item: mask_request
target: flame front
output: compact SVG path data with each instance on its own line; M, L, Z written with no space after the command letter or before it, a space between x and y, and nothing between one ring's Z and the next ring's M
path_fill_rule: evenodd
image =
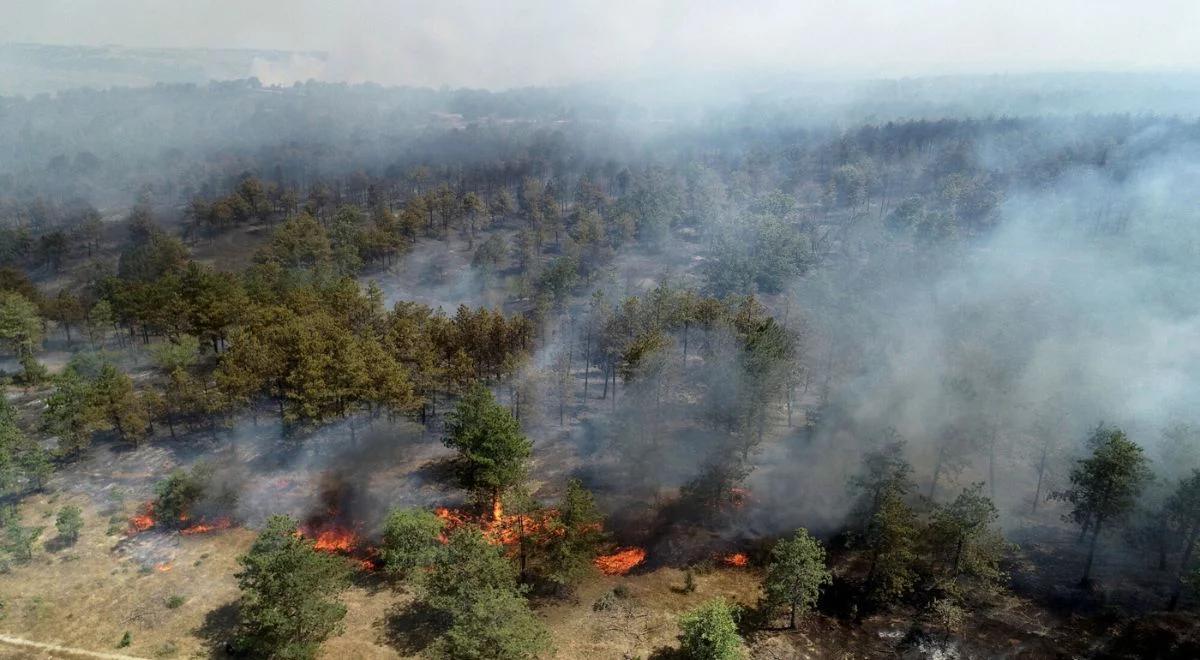
M318 532L315 537L314 549L324 552L336 553L340 552L347 553L352 552L357 544L357 535L348 529L335 527Z
M169 562L162 562L154 566L154 570L158 572L170 572L173 568L173 563Z
M555 509L549 508L532 515L515 514L505 515L501 504L496 500L490 519L484 516L476 516L457 510L440 507L435 510L435 514L445 522L444 530L438 540L446 544L449 532L466 525L475 525L479 527L489 543L494 545L513 546L524 540L533 539L548 530L555 535L562 535L566 530L553 522L560 513Z
M140 512L132 517L129 522L129 534L133 535L149 529L154 526L155 522L152 502L146 502L140 507Z
M594 562L598 569L606 575L624 575L644 561L646 556L645 550L636 547L632 547L616 551L616 553L597 557Z
M222 517L209 522L205 521L198 522L180 530L180 533L184 535L194 535L208 533L213 531L231 528L234 522L230 518Z

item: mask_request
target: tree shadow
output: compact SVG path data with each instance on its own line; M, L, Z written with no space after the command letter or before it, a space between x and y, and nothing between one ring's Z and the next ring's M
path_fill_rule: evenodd
M57 553L75 546L77 539L68 538L61 535L58 535L53 538L43 543L43 548L48 552L53 553Z
M686 657L681 649L663 646L661 646L654 649L648 657L648 660L686 660L687 656Z
M233 644L234 632L237 624L239 611L238 601L233 600L206 613L203 623L193 632L207 643L210 658L230 658L237 657Z
M448 628L447 623L444 616L423 607L418 601L404 604L396 604L388 613L382 622L384 641L403 655L419 655Z

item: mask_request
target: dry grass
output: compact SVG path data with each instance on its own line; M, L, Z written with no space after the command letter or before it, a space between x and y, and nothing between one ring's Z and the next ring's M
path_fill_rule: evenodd
M236 557L247 549L255 536L251 530L236 528L199 536L165 535L151 532L129 541L122 535L107 535L110 517L86 498L42 494L28 497L19 508L25 524L46 526L34 559L0 578L0 598L5 606L0 631L21 638L102 652L122 653L142 657L218 657L232 621L232 604L236 598ZM574 599L538 602L537 612L550 628L558 658L601 658L648 655L656 648L675 644L676 620L681 612L715 595L750 605L755 597L756 580L751 570L720 570L698 577L695 593L680 593L684 572L667 567L647 573L622 577L597 576L580 587ZM412 598L375 578L365 577L343 594L348 608L344 633L325 644L324 658L392 658L414 653L418 648L391 643L398 634L396 614ZM53 527L53 514L68 502L84 507L85 527L76 545L60 548ZM596 612L592 603L621 584L627 593L611 610ZM0 646L0 657L37 657L32 650L14 651ZM131 633L132 645L118 650L117 644L126 630ZM174 609L166 605L173 595L186 599ZM160 558L169 562L170 570L156 570ZM126 504L124 513L133 513L134 502Z

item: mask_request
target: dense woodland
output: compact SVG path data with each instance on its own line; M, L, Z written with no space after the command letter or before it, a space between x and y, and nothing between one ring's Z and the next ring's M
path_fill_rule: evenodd
M1196 192L1186 186L1200 142L1200 123L1156 115L983 115L854 123L775 121L771 110L727 109L692 120L565 90L521 90L500 94L313 84L273 89L253 81L0 99L0 328L7 392L0 418L6 571L32 561L42 529L17 514L22 500L73 474L97 447L147 448L227 441L234 447L157 477L146 525L186 532L195 524L251 525L259 537L240 560L238 616L222 648L249 657L310 657L340 631L347 607L337 599L365 565L396 592L411 594L431 637L420 651L446 658L550 657L556 652L538 609L572 598L593 576L664 566L686 569L685 594L718 561L755 566L762 596L755 605L716 599L681 617L679 645L654 657L730 658L819 619L849 630L894 615L912 622L902 646L993 653L974 625L1015 598L1070 621L1088 656L1124 657L1142 622L1175 621L1161 658L1195 655L1200 637L1169 614L1200 602L1200 426L1195 425L1195 356L1174 347L1195 325ZM325 546L302 510L265 510L218 476L248 428L276 437L280 455L319 442L360 463L376 461L373 436L415 426L422 441L449 449L439 478L462 495L456 509L391 505L386 512L349 511L372 547ZM79 536L80 509L65 506L56 521L61 538ZM440 290L438 305L404 295L425 288ZM618 592L593 603L598 613L621 605Z

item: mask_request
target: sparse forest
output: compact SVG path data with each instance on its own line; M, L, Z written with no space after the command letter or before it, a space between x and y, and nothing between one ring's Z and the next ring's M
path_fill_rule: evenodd
M570 87L487 92L316 83L271 87L255 79L0 98L0 528L0 630L24 638L159 657L724 658L845 657L1195 657L1200 654L1200 401L1196 373L1199 123L1168 113L946 111L917 99L887 115L885 96L803 119L789 95L695 117Z

